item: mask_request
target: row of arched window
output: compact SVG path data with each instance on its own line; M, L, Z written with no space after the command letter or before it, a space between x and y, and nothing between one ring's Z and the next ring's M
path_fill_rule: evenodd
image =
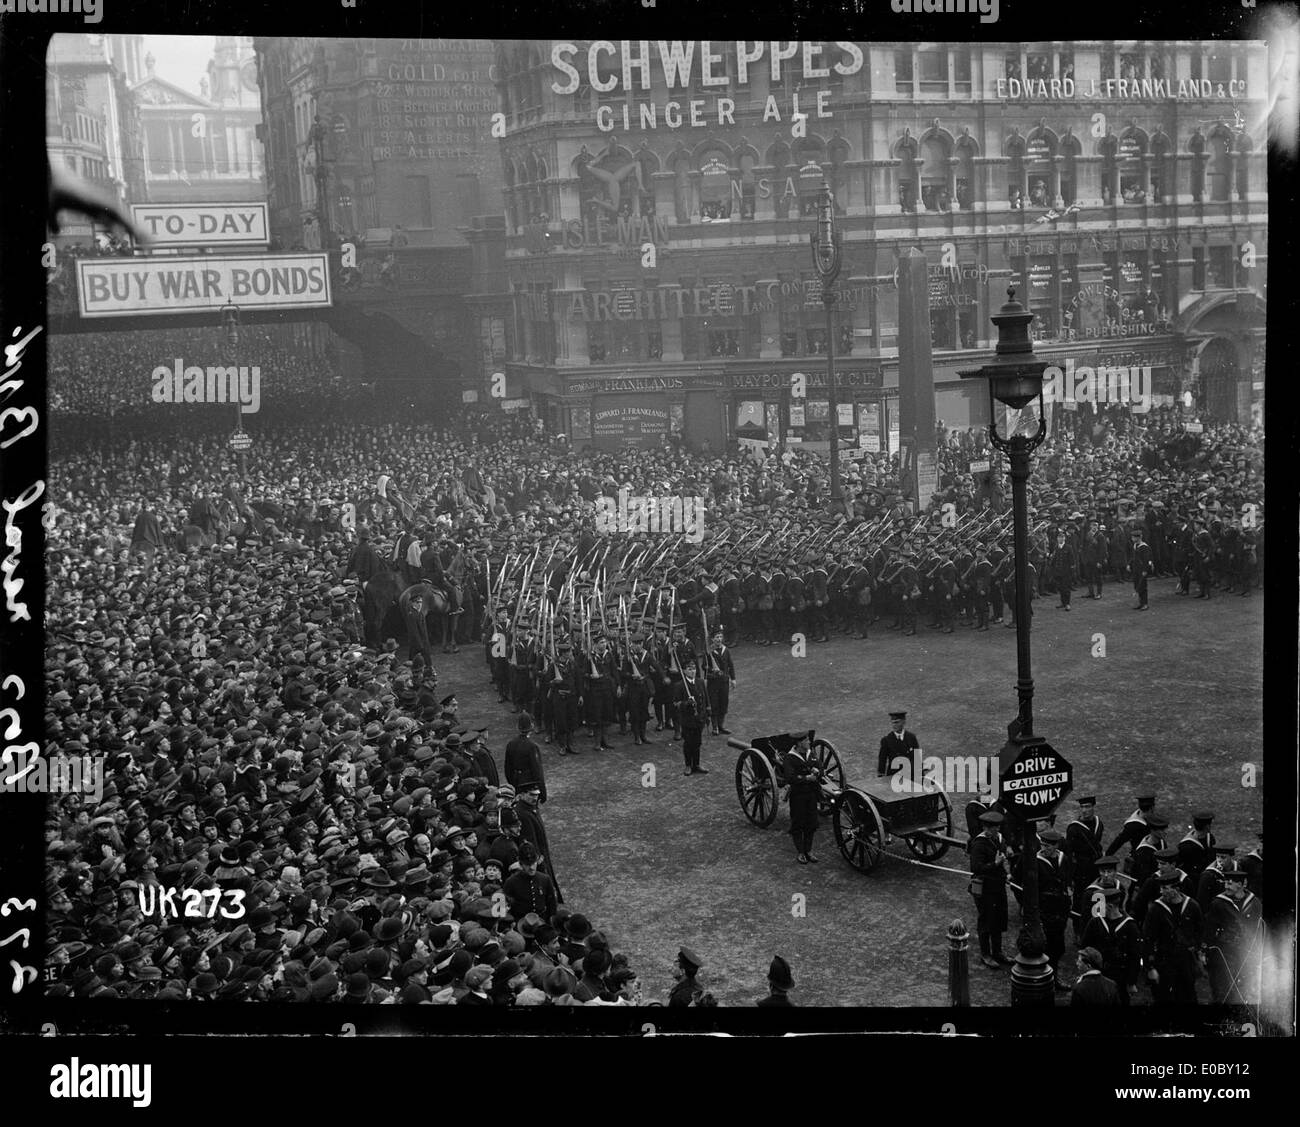
M657 211L653 177L666 172L674 175L673 205L676 221L755 218L759 169L770 180L765 192L777 192L776 216L811 213L822 173L830 184L842 213L846 165L854 157L851 145L836 131L829 140L815 133L789 143L780 135L761 152L742 137L734 147L713 137L691 148L681 143L662 158L643 141L634 152L613 139L599 154L583 149L566 171L578 181L583 216L653 216ZM906 127L890 149L897 163L898 199L904 210L946 211L972 209L978 193L975 161L981 154L979 142L964 127L957 136L935 123L917 138ZM1068 128L1061 134L1041 123L1023 136L1017 128L1003 139L1008 199L1013 208L1067 206L1076 202L1080 184L1076 162L1085 156L1084 142ZM1176 174L1174 141L1160 128L1151 134L1132 123L1121 132L1090 140L1091 156L1100 156L1101 202L1156 203L1172 190ZM1197 158L1190 167L1192 199L1219 201L1247 197L1249 137L1219 122L1204 135L1197 129L1184 147ZM505 186L514 225L547 221L558 213L558 190L546 159L533 149L504 157ZM793 195L784 182L795 183Z

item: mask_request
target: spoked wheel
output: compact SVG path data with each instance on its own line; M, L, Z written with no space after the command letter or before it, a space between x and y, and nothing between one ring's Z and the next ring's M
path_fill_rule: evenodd
M811 744L808 758L810 762L824 773L827 779L835 785L837 789L843 790L846 784L843 765L838 753L830 741L817 737Z
M755 825L763 829L771 825L777 814L779 794L774 770L768 759L757 750L750 748L742 752L736 763L736 789L741 806L747 818Z
M860 791L846 789L834 809L834 828L836 840L842 855L855 869L865 873L874 868L884 853L884 837L883 824L872 798Z
M934 861L944 856L950 847L950 843L929 838L909 836L906 840L907 847L914 855L923 860ZM938 831L951 837L953 830L952 807L946 792L939 788L937 795L939 802L936 819L943 822Z

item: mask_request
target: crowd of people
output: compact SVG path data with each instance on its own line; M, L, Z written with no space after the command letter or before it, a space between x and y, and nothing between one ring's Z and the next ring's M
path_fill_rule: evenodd
M47 344L48 400L63 418L108 421L119 427L133 421L157 429L163 409L152 399L156 367L173 368L179 358L182 366L235 365L260 368L263 409L272 414L316 397L364 399L368 393L359 385L346 385L338 379L335 362L328 350L305 348L288 338L282 329L248 324L240 327L238 347L231 346L222 330L215 326L207 330L152 330L146 334L103 332L51 336ZM192 431L196 415L206 414L229 429L232 409L218 405L183 404L172 407L174 429Z
M79 376L92 341L51 341L53 409L47 563L47 740L51 754L106 756L106 789L94 803L70 794L53 807L48 832L50 927L58 991L85 996L490 1004L635 1004L648 999L616 938L617 921L592 921L563 901L543 821L544 778L502 779L478 717L466 722L432 661L389 616L371 620L363 588L377 566L421 582L460 583L470 606L452 636L517 645L543 606L554 616L567 572L588 592L615 571L642 579L637 637L613 614L591 624L562 615L570 658L579 668L613 639L615 680L631 645L654 638L663 620L702 625L679 679L708 678L715 623L727 643L771 640L795 621L865 632L883 610L906 632L926 606L941 629L958 617L983 627L1003 588L990 551L1008 560L999 473L970 473L969 461L988 452L979 431L943 432L939 446L940 485L926 513L913 512L899 456L864 454L845 471L846 508L829 514L826 464L800 451L693 453L674 441L652 450L599 451L540 436L530 416L463 412L436 424L358 404L345 416L295 385L284 393L291 410L256 418L243 467L227 444L229 424L197 413L183 435L128 418L110 439L91 419L107 366L135 388L148 374L126 353L97 354L93 380ZM1139 580L1186 565L1180 520L1224 542L1252 537L1249 569L1238 546L1207 567L1206 588L1254 585L1262 553L1261 433L1238 427L1209 428L1190 445L1174 417L1081 414L1039 450L1032 492L1043 590L1112 579ZM705 498L707 523L702 544L679 543L640 574L652 536L600 536L592 519L596 501L620 493ZM684 948L672 1004L708 1004L708 993L691 986L700 960ZM606 698L575 682L590 711L571 722L605 744ZM1116 526L1121 549L1134 531L1150 555L1116 550L1097 563L1081 549ZM547 694L517 697L507 664L502 698L536 709L549 736L556 734ZM1068 570L1046 546L1063 533L1077 549ZM551 591L521 563L556 560ZM970 535L947 538L944 506L959 513ZM653 691L628 720L643 739ZM159 889L177 889L180 912L159 911ZM773 994L784 994L790 968L772 963ZM649 616L646 589L673 592ZM678 696L659 724L679 727ZM237 919L206 908L239 901ZM202 922L184 918L192 903L204 905Z

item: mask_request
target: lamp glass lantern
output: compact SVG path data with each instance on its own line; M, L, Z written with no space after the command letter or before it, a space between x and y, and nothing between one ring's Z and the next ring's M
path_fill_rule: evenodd
M227 343L233 348L239 344L239 330L241 314L240 308L234 304L232 299L228 299L227 304L221 308L221 324L226 334Z
M1028 328L1036 315L1015 300L1015 286L1007 289L1008 300L991 319L998 329L998 340L993 361L978 368L959 371L959 376L964 379L984 379L988 383L992 424L996 426L996 414L993 409L994 403L1001 403L1014 410L1020 411L1036 399L1039 403L1039 417L1043 421L1043 376L1048 363L1035 355Z

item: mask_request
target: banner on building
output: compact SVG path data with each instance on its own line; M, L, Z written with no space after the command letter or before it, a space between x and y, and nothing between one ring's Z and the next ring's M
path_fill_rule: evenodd
M323 308L332 305L328 259L325 253L271 255L134 258L84 258L77 261L77 287L79 311L84 318L203 312L217 313L230 303L240 309Z
M149 249L158 247L237 246L266 245L269 240L266 202L241 204L217 203L131 204L131 213L136 226L147 238Z

